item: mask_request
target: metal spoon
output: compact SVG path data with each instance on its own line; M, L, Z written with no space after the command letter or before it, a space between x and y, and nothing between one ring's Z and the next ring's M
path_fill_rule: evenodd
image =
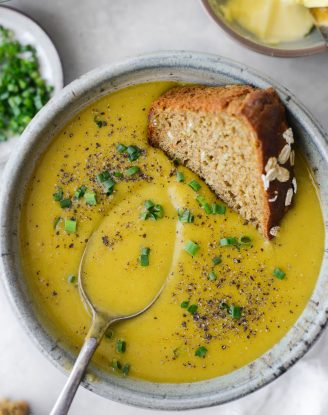
M51 415L66 415L69 409L89 363L102 338L109 326L116 322L126 320L140 315L150 308L156 302L166 285L166 281L148 305L132 314L126 315L112 315L103 311L99 311L91 301L84 289L82 276L83 272L83 266L87 253L89 244L97 230L95 230L91 235L85 248L79 265L78 282L78 286L80 294L84 302L92 314L92 323L81 350L65 385L58 398L50 414Z

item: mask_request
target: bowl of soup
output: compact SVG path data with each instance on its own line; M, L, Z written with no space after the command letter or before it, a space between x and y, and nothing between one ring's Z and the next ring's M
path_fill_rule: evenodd
M6 290L19 319L39 348L56 366L67 373L77 355L91 322L91 317L81 301L77 286L78 268L83 251L92 231L102 223L101 237L93 246L93 262L88 264L88 281L94 297L119 309L131 310L139 300L147 302L158 278L167 278L167 285L156 303L144 315L112 326L99 346L84 382L86 388L109 399L143 407L175 410L210 406L236 399L259 388L277 378L306 353L326 325L328 308L327 241L325 227L327 220L327 136L309 113L286 89L243 65L215 55L186 52L162 52L134 58L118 64L97 69L72 82L39 113L27 128L6 168L1 197L1 272ZM248 84L263 88L274 86L286 108L289 122L294 131L297 145L295 166L298 185L294 206L285 216L278 236L269 242L214 195L204 182L188 169L148 144L147 135L148 111L153 101L173 86L192 83L207 85ZM187 183L198 182L205 198L219 207L215 215L207 215L195 201L195 190ZM196 256L184 248L189 241L197 241L199 250ZM219 240L232 236L241 243L221 247ZM117 282L109 287L102 279L116 272ZM120 280L127 289L124 296L120 290ZM115 253L107 258L108 249ZM140 285L140 278L148 282Z

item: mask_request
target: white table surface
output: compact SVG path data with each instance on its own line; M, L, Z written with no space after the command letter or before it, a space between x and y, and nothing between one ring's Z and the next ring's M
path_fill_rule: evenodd
M199 0L11 0L10 5L23 11L40 23L54 41L62 60L66 83L101 64L116 62L123 58L142 53L159 50L184 49L216 53L248 64L284 84L308 107L326 129L328 129L328 53L308 58L286 59L266 57L244 49L228 38L206 14ZM241 400L218 407L192 411L193 414L208 415L212 414L223 415L257 414L266 415L323 415L328 413L328 336L327 331L312 350L286 374L272 384ZM48 413L65 380L65 376L52 366L30 341L13 314L2 287L0 288L0 395L16 399L25 399L30 402L34 415L44 415ZM70 411L71 415L97 415L108 414L135 415L165 413L134 408L108 401L80 388Z

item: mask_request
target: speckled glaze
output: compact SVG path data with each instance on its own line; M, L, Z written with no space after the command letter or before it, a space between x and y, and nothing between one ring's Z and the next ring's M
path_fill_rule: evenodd
M327 47L323 39L318 30L314 29L306 36L299 40L291 42L283 42L273 45L266 44L235 22L230 22L226 19L218 7L213 8L213 0L201 0L206 10L213 19L228 35L244 46L255 51L266 55L278 57L296 57L312 55L328 51ZM227 2L226 0L215 0L218 6Z
M276 88L288 111L288 116L302 149L314 171L316 180L319 186L326 226L328 213L328 155L327 136L313 118L287 90L245 66L218 56L181 51L177 52L165 52L137 57L116 65L102 67L83 76L69 85L43 108L26 129L17 149L6 167L0 203L0 270L7 293L19 319L39 348L55 365L65 371L72 363L74 357L51 337L39 321L27 292L21 270L19 252L19 222L21 202L29 179L38 160L56 134L77 112L102 96L118 89L137 83L160 80L169 80L207 84L247 83L264 88L271 86ZM220 404L243 396L267 384L282 374L306 353L325 327L328 315L328 256L326 250L315 291L302 315L285 337L269 351L250 364L227 375L201 382L181 384L160 384L117 377L92 368L97 377L95 382L85 382L84 386L94 392L113 400L142 407L177 410L203 407ZM328 248L326 235L325 247Z

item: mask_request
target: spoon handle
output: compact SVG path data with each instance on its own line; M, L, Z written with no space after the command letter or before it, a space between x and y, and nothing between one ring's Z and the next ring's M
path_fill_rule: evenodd
M71 405L73 399L89 363L98 345L98 340L93 337L88 337L85 341L77 359L69 376L67 381L56 402L50 414L51 415L66 415Z

